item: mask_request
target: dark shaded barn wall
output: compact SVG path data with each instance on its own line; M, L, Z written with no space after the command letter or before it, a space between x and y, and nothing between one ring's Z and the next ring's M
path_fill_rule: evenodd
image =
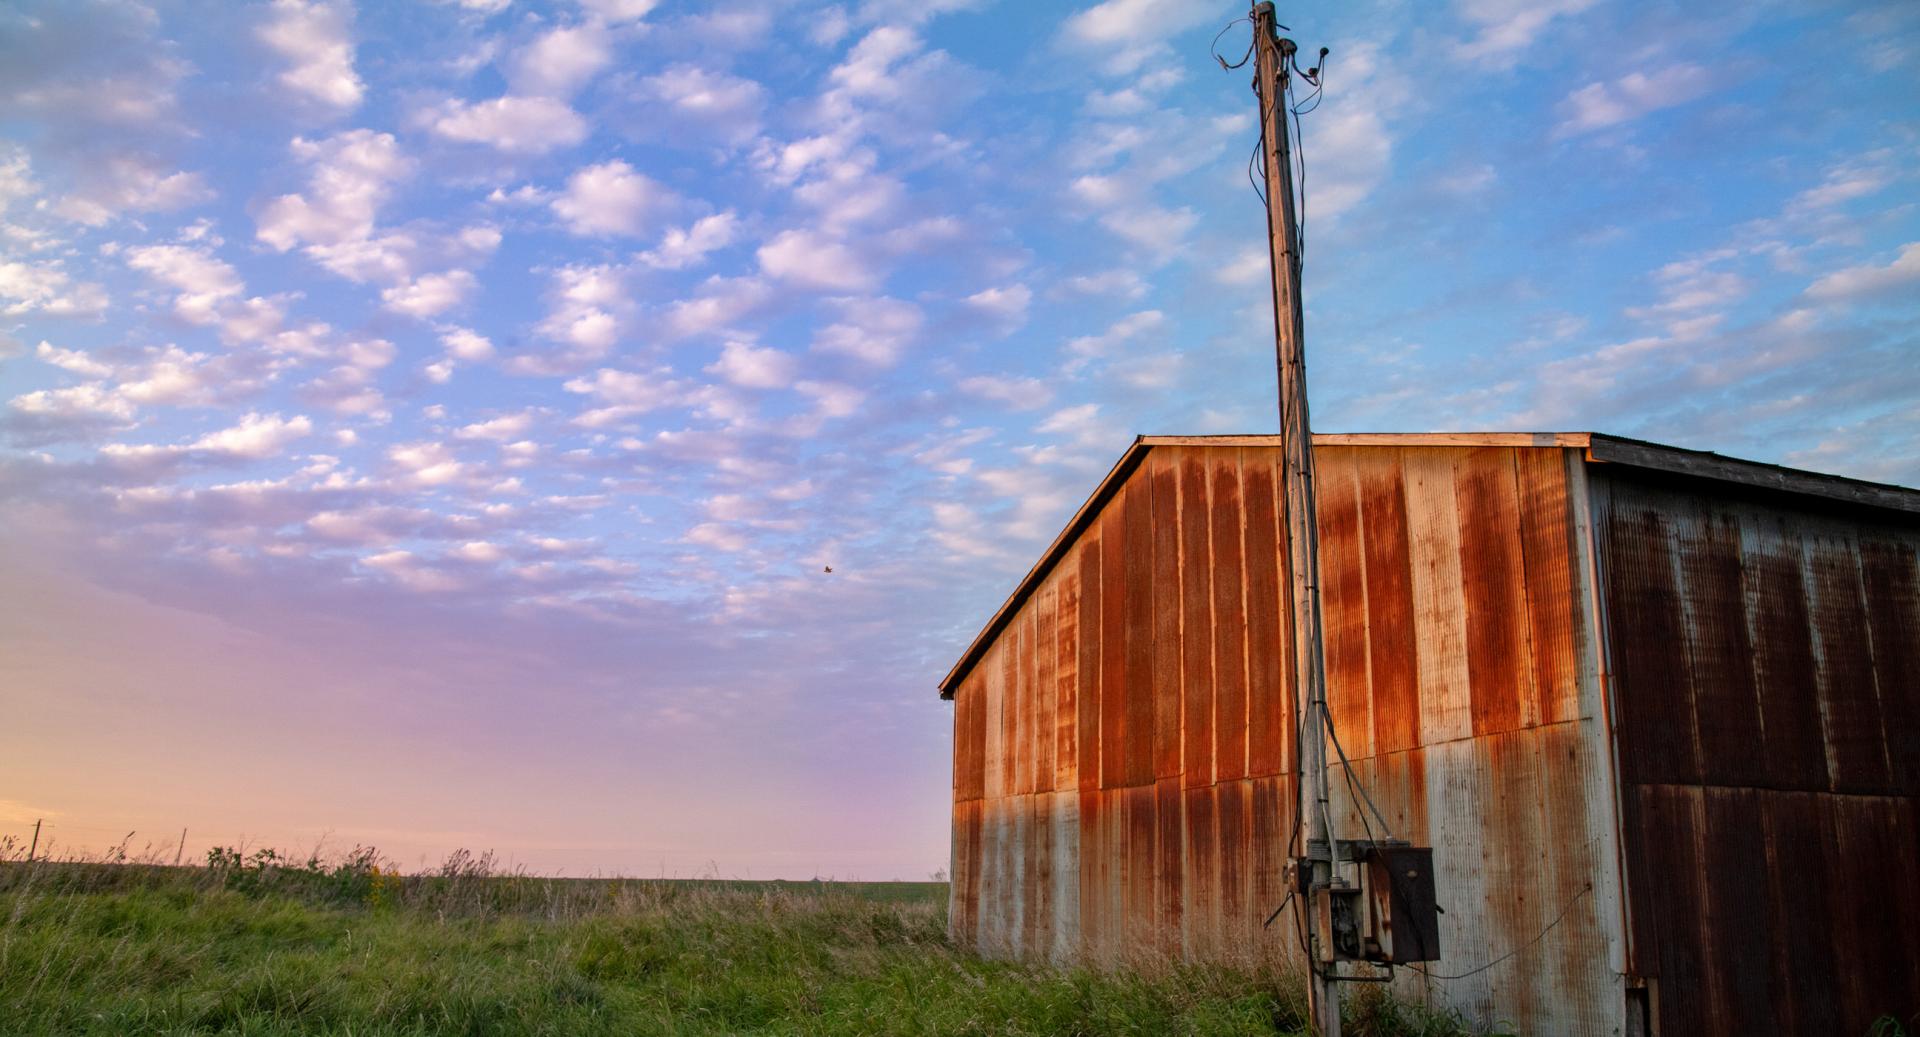
M1619 761L1634 973L1651 978L1661 1033L1864 1033L1882 1012L1907 1021L1920 1011L1920 629L1920 516L1668 477L1623 465L1592 467L1620 744Z
M1280 901L1294 810L1292 707L1277 495L1279 452L1270 445L1149 445L1044 571L954 690L956 735L952 926L955 938L991 954L1110 962L1136 956L1198 960L1297 958L1290 917L1263 931L1259 923ZM1581 455L1557 448L1316 446L1330 697L1345 749L1397 836L1435 847L1446 958L1430 968L1441 976L1478 967L1552 928L1526 953L1465 979L1441 982L1402 971L1401 991L1532 1032L1616 1032L1624 1023L1622 908L1599 667ZM1349 792L1338 788L1344 833L1364 834Z

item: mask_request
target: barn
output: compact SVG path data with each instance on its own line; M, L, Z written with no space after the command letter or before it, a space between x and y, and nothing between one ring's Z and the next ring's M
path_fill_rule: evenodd
M1920 1010L1920 492L1596 434L1317 435L1314 440L1329 707L1352 772L1331 778L1342 837L1398 837L1434 847L1442 958L1393 977L1399 994L1533 1033L1864 1033L1876 1017ZM1261 925L1281 902L1297 798L1279 437L1139 437L950 670L940 689L954 704L951 934L988 955L1106 965L1147 960L1298 960L1291 917ZM1358 786L1380 813L1356 808Z

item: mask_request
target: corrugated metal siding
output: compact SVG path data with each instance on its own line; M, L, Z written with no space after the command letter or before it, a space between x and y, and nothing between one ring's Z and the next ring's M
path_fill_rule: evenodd
M1633 970L1653 980L1661 1033L1862 1033L1883 1012L1908 1020L1920 1009L1920 961L1912 935L1920 930L1920 816L1920 527L1910 515L1810 501L1606 466L1594 468L1595 512L1603 546L1607 621L1620 725L1623 824L1632 898Z
M954 934L990 953L1114 963L1141 958L1253 959L1286 952L1257 935L1259 921L1282 898L1280 872L1292 816L1291 692L1275 644L1283 644L1273 450L1156 448L1016 615L955 694Z
M1138 957L1219 960L1295 956L1291 917L1262 932L1258 923L1280 901L1294 811L1292 701L1275 448L1156 446L1050 572L956 689L953 934L991 953L1108 963ZM1623 984L1608 962L1621 958L1611 799L1583 545L1569 476L1577 457L1557 448L1317 447L1330 700L1347 751L1399 836L1435 845L1446 959L1428 969L1439 976L1474 969L1552 929L1527 951L1462 981L1439 981L1402 971L1403 991L1530 1031L1616 1033L1623 1023ZM1361 834L1361 820L1343 787L1335 791L1348 833Z

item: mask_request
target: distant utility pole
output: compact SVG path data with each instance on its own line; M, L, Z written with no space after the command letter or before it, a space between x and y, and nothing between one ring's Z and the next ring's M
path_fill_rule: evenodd
M36 819L32 841L27 859L30 863L34 858L37 849L37 844L40 833L42 823L42 819Z
M1289 563L1292 587L1292 650L1301 738L1297 751L1299 809L1307 838L1306 859L1295 864L1307 872L1306 896L1299 908L1317 923L1325 891L1338 880L1335 868L1339 848L1330 816L1325 736L1326 691L1318 569L1318 547L1312 449L1304 355L1300 244L1292 175L1287 80L1297 44L1280 36L1273 3L1261 2L1251 9L1256 57L1255 83L1263 140L1274 305ZM1307 965L1310 971L1310 1003L1315 1032L1324 1037L1339 1037L1338 965L1320 946L1320 925L1311 923Z
M176 855L175 866L179 866L182 861L184 850L184 842L187 832L187 828L183 827Z

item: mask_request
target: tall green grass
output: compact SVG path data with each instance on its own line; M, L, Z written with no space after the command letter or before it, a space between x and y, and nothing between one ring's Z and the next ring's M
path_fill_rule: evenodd
M0 917L0 1034L474 1035L713 1034L1268 1034L1301 1032L1304 988L1297 977L1256 969L1186 966L1131 972L1065 970L984 960L951 945L945 934L946 885L572 880L499 872L488 857L460 853L426 874L401 875L365 849L327 860L216 851L202 867L172 868L117 859L27 862L1 848ZM1370 993L1349 1007L1355 1034L1451 1033L1452 1023Z

